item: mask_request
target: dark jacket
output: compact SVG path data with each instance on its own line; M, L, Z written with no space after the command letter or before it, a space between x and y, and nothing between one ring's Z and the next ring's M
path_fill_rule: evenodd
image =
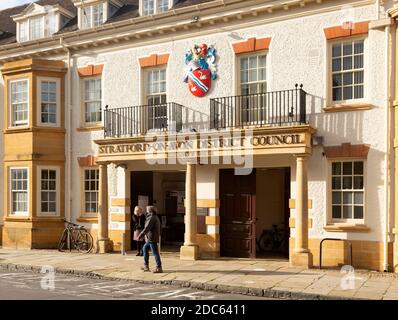
M145 227L144 228L141 232L138 238L142 238L145 234L145 238L146 242L152 242L159 243L161 226L160 220L156 214L154 214L146 213Z
M142 214L138 217L137 215L133 214L132 225L133 223L133 230L140 230L140 231L144 229L145 225L145 223L146 219L145 214Z

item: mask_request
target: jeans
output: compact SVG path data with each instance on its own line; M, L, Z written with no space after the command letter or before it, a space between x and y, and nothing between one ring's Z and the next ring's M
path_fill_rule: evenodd
M162 268L161 261L158 249L158 244L154 242L146 242L144 246L143 247L144 262L145 266L149 266L149 250L150 248L154 256L156 262L157 268Z

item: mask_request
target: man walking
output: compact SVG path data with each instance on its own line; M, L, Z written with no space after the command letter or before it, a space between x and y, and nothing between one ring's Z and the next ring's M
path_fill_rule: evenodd
M141 269L146 272L150 270L149 267L149 250L150 248L155 258L156 264L156 268L153 273L163 273L161 259L159 254L158 245L160 237L160 232L161 224L159 219L157 215L157 209L153 206L148 206L146 216L145 226L139 235L139 240L145 236L146 243L143 247L144 265Z

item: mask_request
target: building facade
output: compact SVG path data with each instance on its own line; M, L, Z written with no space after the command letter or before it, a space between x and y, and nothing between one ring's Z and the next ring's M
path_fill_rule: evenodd
M395 201L394 138L396 31L394 1L320 1L302 0L283 3L279 1L133 0L42 1L0 12L4 22L0 27L0 98L2 110L0 120L2 157L0 165L2 244L3 248L55 248L64 226L64 219L84 225L93 234L98 252L132 248L131 212L135 206L156 205L163 221L163 244L178 246L182 259L223 256L253 258L284 255L296 266L318 266L321 240L328 238L336 239L325 242L322 265L349 264L349 244L353 245L353 267L394 271L398 254L395 244ZM270 251L261 252L259 243L264 230L273 230Z

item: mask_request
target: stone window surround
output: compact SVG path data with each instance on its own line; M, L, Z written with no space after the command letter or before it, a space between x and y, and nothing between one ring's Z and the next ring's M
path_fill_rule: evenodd
M360 37L364 38L368 36L369 32L369 21L353 23L355 22L346 22L342 25L329 27L324 29L325 37L327 41L327 49L329 53L330 48L331 50L331 44L336 41L343 41L350 38L356 37L356 38ZM369 110L373 106L362 99L357 100L357 102L351 103L355 100L349 101L346 103L335 103L332 101L331 88L331 55L328 53L327 56L328 58L327 77L326 81L327 85L327 106L323 108L324 112L341 112L363 110ZM364 67L366 68L366 64ZM366 44L365 49L366 51Z
M84 89L84 84L82 80L80 86L81 95L80 93L81 116L81 121L80 119L81 124L77 131L81 132L92 131L98 131L103 130L102 122L93 124L87 123L85 122L84 113L84 105L83 101ZM77 72L80 80L90 77L102 77L103 72L104 68L104 64L91 64L83 67L78 67ZM103 82L101 85L103 86Z

